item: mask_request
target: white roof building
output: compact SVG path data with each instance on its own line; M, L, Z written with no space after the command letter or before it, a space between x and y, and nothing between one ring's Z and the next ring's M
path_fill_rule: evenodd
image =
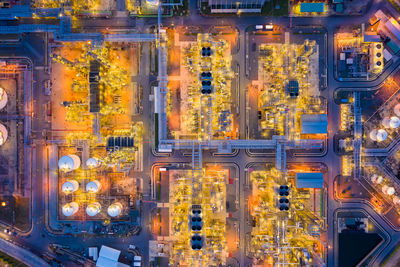
M120 255L121 251L102 245L100 251L99 256L96 262L96 266L101 267L128 267L130 266L119 262L118 263L118 259Z

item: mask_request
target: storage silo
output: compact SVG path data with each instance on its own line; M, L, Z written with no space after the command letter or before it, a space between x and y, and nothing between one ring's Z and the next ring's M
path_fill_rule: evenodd
M383 129L379 129L376 134L376 140L379 142L381 142L387 139L388 135L387 131Z
M72 202L65 204L62 208L62 212L64 216L71 216L75 214L79 209L79 207L78 203L74 202Z
M390 128L395 129L399 127L400 125L400 119L398 117L394 116L393 115L390 119L389 124Z
M8 101L8 96L5 90L1 87L0 88L0 110L2 110L6 105Z
M86 191L90 193L96 193L101 189L101 185L99 181L95 180L90 182L86 185Z
M378 130L375 129L371 130L371 131L369 135L371 140L376 141L377 141L377 131Z
M86 166L91 169L97 168L100 164L99 165L99 160L97 158L91 157L93 158L89 158L86 162Z
M375 184L381 184L383 181L383 177L381 176L379 176L375 174L373 176L372 174L371 181Z
M399 104L396 104L395 108L394 106L394 110L393 110L396 115L396 116L400 117L400 102Z
M382 120L382 124L385 128L389 128L390 126L390 117L384 117Z
M390 196L394 194L395 193L395 189L392 187L385 185L382 187L382 192L385 194Z
M4 144L6 141L8 137L8 132L6 128L3 124L0 123L0 146Z
M86 212L88 216L92 216L91 217L96 215L101 211L101 207L100 203L96 202L89 204L86 208Z
M72 193L78 190L79 186L79 183L75 180L69 180L65 182L64 182L62 186L62 192L67 193L65 194Z
M120 215L122 211L122 204L118 203L120 202L116 202L112 204L108 207L108 208L107 212L109 216L114 217L116 217Z
M81 163L80 158L76 155L65 155L60 158L58 163L59 169L60 169L65 172L67 172L78 169L79 168Z

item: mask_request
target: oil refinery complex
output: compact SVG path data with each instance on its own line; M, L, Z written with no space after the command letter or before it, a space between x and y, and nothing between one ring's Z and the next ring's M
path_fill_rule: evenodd
M311 267L396 266L400 265L400 47L400 4L396 0L342 1L259 1L117 0L66 1L52 0L0 1L0 266L147 266L218 267L276 266Z

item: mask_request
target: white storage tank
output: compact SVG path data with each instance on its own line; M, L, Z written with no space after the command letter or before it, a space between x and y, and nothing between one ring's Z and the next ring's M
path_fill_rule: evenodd
M383 177L381 176L379 176L375 174L371 177L371 181L375 184L381 184L383 181Z
M389 128L390 126L390 117L384 117L382 121L382 125L386 128Z
M99 165L99 160L97 158L91 157L93 158L89 158L86 162L86 166L91 169L97 168Z
M67 172L78 169L79 168L81 163L80 158L76 155L65 155L60 158L58 163L59 169L60 169L65 172Z
M6 128L3 124L0 123L0 146L4 144L6 141L8 137L8 132Z
M65 194L71 193L77 191L79 187L79 183L75 180L69 180L65 182L64 182L62 186L62 192L67 193Z
M400 125L400 119L398 117L394 116L390 118L389 124L390 128L395 129L399 127Z
M109 216L114 217L116 217L120 215L122 211L122 205L118 202L114 202L116 203L111 204L108 208L107 212Z
M159 0L146 0L146 4L150 6L158 6L159 4Z
M400 117L400 102L399 104L396 104L395 108L394 106L394 110L393 110L396 116Z
M394 194L395 193L395 189L392 187L390 187L386 185L385 184L382 188L382 192L385 194L390 196Z
M381 142L387 139L388 135L389 134L385 131L387 130L381 129L379 129L376 134L376 140L379 142Z
M395 205L396 205L400 204L400 198L398 196L394 196L392 200Z
M8 96L5 90L1 87L0 88L0 110L2 110L6 105L8 101Z
M86 185L86 191L90 193L96 193L101 189L101 185L99 181L95 180L90 182Z
M79 206L78 203L74 202L70 202L70 203L65 204L62 209L62 211L63 215L68 217L73 215L79 210Z
M377 131L378 130L374 129L370 132L370 139L374 141L377 141Z
M89 204L86 208L86 212L88 216L92 216L91 217L96 215L101 211L101 207L100 203L96 202Z

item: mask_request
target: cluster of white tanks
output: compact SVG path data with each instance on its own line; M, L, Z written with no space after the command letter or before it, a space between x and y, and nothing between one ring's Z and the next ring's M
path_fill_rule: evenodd
M61 157L58 162L58 168L64 172L69 172L77 169L80 167L81 163L79 156L72 154L68 155L66 155ZM93 158L89 158L86 162L86 166L90 169L94 169L100 166L100 162L97 158L91 157Z
M62 192L67 194L72 193L78 190L79 186L79 183L75 180L68 180L62 184ZM101 185L99 181L97 180L93 180L95 181L90 181L86 186L86 191L89 193L96 193L100 191L101 187Z
M0 110L2 110L6 105L8 101L8 96L5 90L1 87L0 88ZM3 124L0 123L0 146L4 144L6 141L8 137L8 132L6 128Z
M381 190L385 195L389 196L393 196L392 200L394 204L399 205L400 205L400 197L395 195L396 191L394 187L386 185L381 186ZM371 176L371 180L373 184L378 185L382 184L382 183L384 180L382 176L379 176L375 174Z
M386 129L396 129L400 127L400 104L397 104L394 108L394 112L396 116L388 117L384 117L381 123L385 129L380 129L373 129L370 133L370 139L374 141L381 142L387 139L389 133L385 130Z
M63 215L67 217L71 216L75 214L79 211L79 204L76 202L71 202L66 204L62 207L62 211ZM98 202L94 202L87 205L85 210L87 215L91 217L98 215L101 211L102 208L100 203ZM118 202L115 202L108 207L107 212L110 217L116 217L120 215L122 211L122 204Z

